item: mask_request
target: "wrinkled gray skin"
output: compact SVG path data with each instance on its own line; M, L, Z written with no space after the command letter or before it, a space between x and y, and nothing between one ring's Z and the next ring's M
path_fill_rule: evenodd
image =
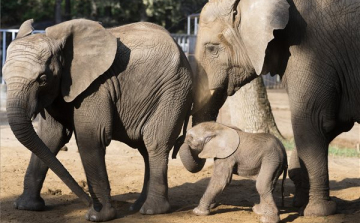
M195 56L198 63L200 77L208 81L209 89L202 92L204 98L210 98L207 106L195 112L193 119L195 123L208 120L215 120L218 110L228 95L232 95L242 86L261 74L279 74L286 84L290 102L291 118L298 157L292 157L289 170L289 174L296 186L294 205L300 207L300 214L320 216L330 215L336 213L336 203L330 199L329 192L328 159L328 144L342 132L350 130L354 122L360 122L359 108L360 82L360 27L357 22L360 21L360 0L336 1L324 0L214 0L205 5L200 15L196 52Z
M71 189L88 204L90 200L55 157L61 147L68 142L74 132L86 175L93 204L86 215L88 221L106 221L116 218L116 212L110 201L110 188L105 163L105 151L111 140L121 141L138 150L144 158L145 166L144 185L140 196L130 209L146 214L166 213L169 209L167 175L168 155L180 131L187 112L191 106L192 73L185 56L166 30L156 25L148 23L138 23L105 30L98 22L80 19L66 22L47 28L45 34L32 34L31 20L24 23L20 29L17 39L12 42L8 49L7 59L3 72L7 85L7 112L10 126L18 140L33 152L25 177L23 194L15 201L15 208L29 210L43 210L45 205L40 192L49 166ZM31 123L32 118L39 113L41 114L38 133L36 134Z
M260 196L260 204L256 204L253 208L254 213L261 215L261 222L279 222L279 213L272 195L277 180L282 173L287 171L287 159L286 152L282 144L277 138L270 134L264 133L247 133L235 128L229 127L219 123L213 122L203 122L190 129L186 134L185 141L186 146L182 146L179 152L181 158L186 168L192 172L192 166L187 166L187 160L192 159L187 156L196 153L199 159L214 158L214 170L208 186L198 205L193 211L196 215L208 215L210 212L210 206L216 196L222 192L226 185L230 183L233 174L248 177L257 175L256 188Z

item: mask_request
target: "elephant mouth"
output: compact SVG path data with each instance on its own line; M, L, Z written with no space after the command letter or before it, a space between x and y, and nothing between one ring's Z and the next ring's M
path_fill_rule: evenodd
M237 91L241 88L240 87L237 87L229 89L228 88L227 93L228 96L233 96L236 92Z
M32 111L30 114L30 120L33 121L35 120L37 116L41 111L40 105L39 104L41 103L37 102L35 106L34 107L33 113Z

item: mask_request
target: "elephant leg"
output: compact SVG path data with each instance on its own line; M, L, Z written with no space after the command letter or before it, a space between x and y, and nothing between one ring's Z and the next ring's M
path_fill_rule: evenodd
M204 215L209 215L210 213L210 208L215 198L223 191L226 186L226 185L230 183L232 177L233 169L234 164L227 159L222 159L224 160L215 160L214 167L213 175L210 180L209 184L199 203L199 204L193 211L194 214L203 216Z
M149 181L150 170L149 165L149 156L147 151L145 147L143 148L139 148L139 151L142 156L144 160L145 167L144 180L142 191L139 197L135 202L130 208L130 211L139 211L144 203L147 197Z
M293 206L296 207L301 207L307 204L308 203L309 195L308 197L309 191L309 182L307 177L307 173L302 170L301 167L299 157L298 157L296 148L295 148L291 155L289 164L289 168L288 173L289 173L289 177L293 182L295 185L295 193L293 201ZM306 180L301 180L304 179Z
M330 199L329 192L328 158L328 148L329 144L326 138L322 133L321 130L316 130L311 121L307 122L303 119L301 123L293 122L294 135L297 148L297 152L299 157L302 171L302 188L309 182L309 201L303 212L301 209L300 214L307 216L325 216L333 214L336 212L336 203Z
M147 145L148 155L149 162L148 160L149 171L145 170L145 177L143 190L142 194L147 191L146 199L140 210L140 213L145 214L156 214L165 213L170 210L170 205L168 199L168 186L167 177L169 149L170 151L171 147L167 146L163 146L156 144L152 143L151 145ZM146 179L147 171L148 173L148 180ZM145 181L149 182L145 186Z
M90 137L96 135L90 131L87 127L88 131L83 133L77 134L77 140L79 151L86 175L89 189L93 203L86 215L86 219L90 221L107 221L116 218L116 211L111 204L110 187L105 162L105 145L98 140L99 137Z
M186 113L191 105L191 98L189 92L184 92L184 88L175 88L163 93L164 97L159 101L158 108L143 128L143 141L148 153L148 171L145 170L145 182L147 171L149 178L148 176L147 194L146 199L140 210L140 213L145 214L159 214L168 212L170 209L170 204L168 198L168 182L167 178L168 170L168 163L169 153L180 133L182 125L185 119ZM168 94L182 96L179 98L169 100Z
M24 179L24 189L22 195L20 195L14 203L14 207L18 209L24 210L39 211L45 209L45 203L40 194L46 174L47 174L48 168L36 155L32 154ZM38 135L42 140L55 155L59 152L60 148L66 144L70 140L72 132L66 129L63 125L55 120L45 111L46 119L45 121L41 116L40 118L38 128Z
M274 188L278 178L282 171L282 167L281 163L276 163L270 158L271 162L264 160L262 163L256 182L256 188L260 196L260 203L255 205L254 205L253 209L254 213L262 216L260 220L262 222L278 222L280 219L278 210L276 204L274 200L273 195Z

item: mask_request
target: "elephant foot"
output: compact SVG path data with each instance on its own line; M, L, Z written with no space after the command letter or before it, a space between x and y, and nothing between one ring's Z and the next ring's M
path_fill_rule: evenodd
M305 209L300 211L300 215L309 216L326 216L330 215L335 214L336 210L336 204L334 201L330 200L310 200Z
M170 210L170 206L169 201L165 198L160 198L154 199L156 198L150 198L149 195L147 199L145 202L142 206L140 210L140 213L143 214L151 215L156 214L160 214L168 212Z
M280 219L278 213L277 208L267 208L262 204L255 204L252 209L255 214L260 215L261 215L260 221L264 223L275 223L280 221Z
M255 204L252 209L255 214L259 215L263 215L264 213L263 209L261 205L262 204Z
M28 196L24 194L21 195L21 196L17 198L17 199L14 203L14 207L17 209L22 210L37 211L41 211L45 209L45 203L43 199L39 196L36 197Z
M278 215L263 215L262 217L261 215L260 222L265 223L277 223L281 220L280 219Z
M199 206L197 207L194 209L193 208L193 213L196 215L201 216L205 216L210 214L210 210L208 209L201 209Z
M86 215L85 216L86 220L94 222L98 222L109 221L115 219L117 215L116 212L115 208L114 208L111 206L106 207L104 206L100 211L96 211L92 206L88 211Z

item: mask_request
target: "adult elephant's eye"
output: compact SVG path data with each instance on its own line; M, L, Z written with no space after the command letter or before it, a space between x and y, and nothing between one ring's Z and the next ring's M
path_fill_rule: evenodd
M207 52L208 52L215 55L217 54L219 49L219 45L211 44L207 44L206 47Z
M42 74L39 78L39 82L40 86L44 86L47 82L47 78L46 74Z

